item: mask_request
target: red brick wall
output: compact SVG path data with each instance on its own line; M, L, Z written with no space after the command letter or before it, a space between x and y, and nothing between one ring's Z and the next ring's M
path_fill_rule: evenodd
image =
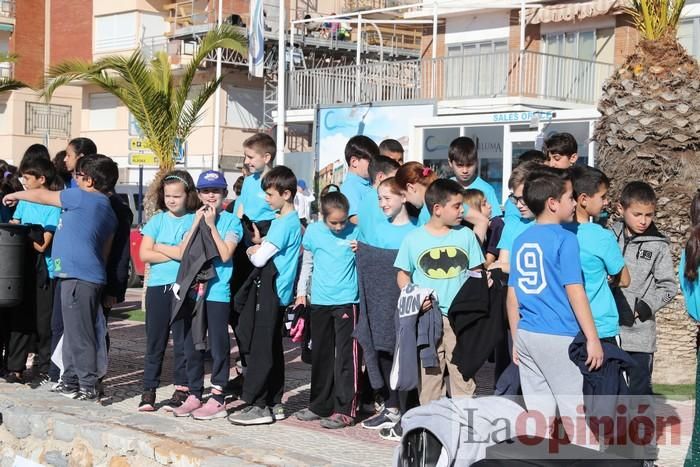
M10 39L10 50L20 56L15 66L15 77L30 84L39 84L42 80L44 69L45 8L43 0L21 0L16 3L16 22L15 29Z
M54 65L68 59L76 59L76 58L92 61L93 32L92 30L93 20L92 0L51 0L51 25L50 64Z
M639 40L639 34L631 20L630 16L626 14L616 15L616 25L614 37L615 42L614 47L614 62L616 65L620 65L625 61L626 57L633 52Z

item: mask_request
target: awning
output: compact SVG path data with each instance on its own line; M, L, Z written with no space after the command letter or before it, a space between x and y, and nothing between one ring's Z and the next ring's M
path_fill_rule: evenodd
M631 0L591 0L593 1L563 3L535 8L528 8L526 12L526 20L527 24L531 24L572 21L580 21L587 18L612 14L620 14L624 12L624 8L631 6Z

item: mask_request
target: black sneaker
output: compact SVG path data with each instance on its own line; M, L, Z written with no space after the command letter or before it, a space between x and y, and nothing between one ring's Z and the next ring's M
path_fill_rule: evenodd
M180 407L187 399L190 393L185 391L179 390L175 390L171 398L163 403L163 410L168 412L172 412L176 408Z
M32 389L36 389L40 387L48 385L50 383L50 379L48 373L37 373L32 379L29 383L29 385Z
M71 399L75 399L79 392L79 388L74 386L70 386L63 382L64 381L60 381L57 385L52 388L52 392L54 392Z
M143 412L151 412L155 411L155 407L156 393L155 389L151 389L143 391L141 398L141 400L138 407L138 411Z
M8 371L4 377L6 383L15 384L24 384L24 381L20 373L18 377L18 372Z
M80 401L99 402L99 397L98 392L94 389L80 389L74 399Z
M400 415L398 413L394 413L389 410L385 408L382 412L375 416L363 421L361 426L368 429L379 430L386 428L390 428L394 426L400 419Z
M393 441L397 441L397 442L401 441L402 435L402 430L401 423L399 422L393 426L389 428L380 429L379 433L380 437L386 440Z

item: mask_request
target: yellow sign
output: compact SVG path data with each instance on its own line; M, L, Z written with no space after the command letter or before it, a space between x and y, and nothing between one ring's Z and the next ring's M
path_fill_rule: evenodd
M155 154L151 153L129 153L129 165L136 165L159 166L159 159Z
M151 149L150 141L146 138L129 138L129 151L134 151L147 150Z

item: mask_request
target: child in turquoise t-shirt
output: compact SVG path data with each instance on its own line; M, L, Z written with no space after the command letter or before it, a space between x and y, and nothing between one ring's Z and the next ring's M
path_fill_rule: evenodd
M624 258L613 233L591 220L597 218L608 203L607 196L610 181L602 171L588 166L577 166L572 171L573 188L577 203L574 223L563 226L577 235L580 249L580 258L586 294L588 298L600 340L608 339L612 344L619 333L619 315L611 288L611 281L615 286L626 287L630 284L630 276L625 264Z
M211 170L200 175L196 186L200 200L204 206L197 211L192 226L181 246L183 252L192 234L202 219L208 225L219 254L214 260L215 276L208 282L205 297L205 304L207 328L207 342L210 348L212 360L211 381L211 396L203 406L202 398L205 368L204 363L205 351L195 349L189 324L185 321L185 351L187 362L188 383L190 394L184 404L174 410L174 415L178 417L192 416L196 420L207 420L226 417L227 413L224 401L223 389L229 381L230 363L230 342L228 328L231 295L229 282L233 271L232 257L235 249L243 234L240 220L234 215L222 210L222 204L227 192L227 183L222 173Z
M44 227L43 242L32 242L33 249L37 254L45 256L46 273L27 283L36 283L35 291L34 310L27 310L22 308L21 312L26 316L28 311L33 311L36 325L11 330L8 345L7 367L10 373L6 377L11 382L21 382L33 338L36 338L37 350L34 364L38 371L31 384L35 386L48 381L51 352L51 325L54 289L54 269L51 257L51 247L54 234L58 225L61 212L60 208L26 201L19 201L12 217L11 223L36 224ZM35 159L21 166L21 173L26 191L50 187L56 175L52 162L42 159Z
M456 337L447 318L448 312L454 298L468 278L471 270L482 270L484 259L479 241L471 230L459 225L464 215L462 188L457 181L438 179L429 186L425 193L425 202L432 215L427 224L413 231L406 236L399 250L394 266L400 270L397 277L399 289L410 283L433 289L443 316L443 335L438 345L439 368L421 368L421 378L420 399L421 405L445 396L444 373L446 369L450 375L450 393L452 397L472 395L476 387L473 380L464 381L458 368L452 361L452 353L456 344Z
M267 424L285 418L284 408L281 403L284 385L284 357L282 343L282 310L261 306L256 312L253 333L255 341L246 359L248 371L244 380L242 398L249 405L242 410L230 415L228 419L232 424L245 425ZM264 268L271 259L276 269L275 287L280 307L285 307L292 303L294 282L297 272L302 237L301 232L301 223L293 205L294 196L297 189L297 180L290 168L278 166L269 171L262 179L262 186L266 194L266 200L272 209L279 212L278 217L273 220L266 237L254 239L256 244L248 248L247 253L253 266ZM274 292L262 290L257 294Z
M311 322L311 339L316 350L312 354L312 368L310 402L309 407L297 413L297 418L303 421L320 420L321 426L331 429L342 428L353 425L357 412L357 384L359 373L359 357L353 335L358 315L357 305L359 299L358 280L355 258L359 228L348 221L349 202L342 193L335 191L326 194L321 200L321 209L324 221L311 224L305 232L302 244L304 248L302 268L297 287L297 305L306 305L308 283L311 278L310 310Z
M176 170L169 173L162 179L158 190L157 207L160 211L149 220L142 230L143 236L139 252L141 259L150 266L145 299L146 317L146 350L144 358L144 374L143 391L138 410L144 412L156 411L156 391L159 386L163 359L171 331L173 338L173 378L175 385L175 391L170 400L165 402L164 409L170 411L182 405L189 395L189 391L184 346L184 320L176 320L171 324L171 313L174 296L172 289L177 277L181 255L180 244L193 222L194 213L202 205L198 198L194 183L189 173L182 170Z

